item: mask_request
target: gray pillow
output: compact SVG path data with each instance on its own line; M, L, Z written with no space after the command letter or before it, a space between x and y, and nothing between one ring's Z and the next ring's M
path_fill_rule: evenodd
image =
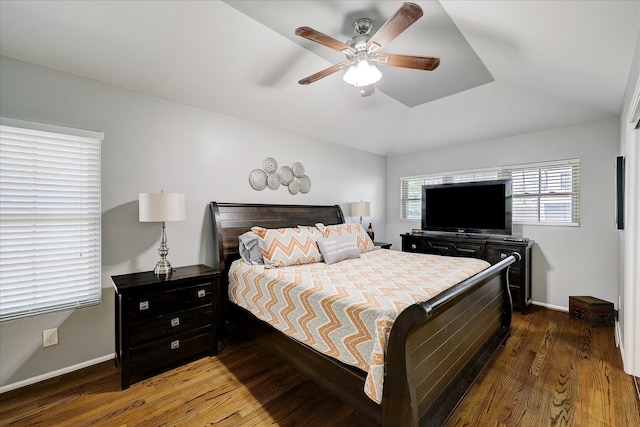
M317 243L324 260L328 264L333 264L347 259L360 258L360 252L351 235L335 235L328 237L319 237Z
M258 242L258 237L251 230L239 236L239 252L242 259L249 264L254 264L263 265L264 261L262 255Z

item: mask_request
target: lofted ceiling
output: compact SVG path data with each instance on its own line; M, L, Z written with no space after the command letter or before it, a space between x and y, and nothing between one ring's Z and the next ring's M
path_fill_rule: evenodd
M326 141L384 155L405 154L453 144L470 143L608 118L618 114L638 41L640 26L640 1L546 1L540 0L518 1L417 1L425 15L384 48L384 52L440 57L441 67L429 72L380 66L383 76L374 95L362 98L357 89L343 82L340 72L303 87L296 81L345 59L340 53L293 35L296 27L308 26L344 42L352 35L351 23L360 16L374 20L374 31L403 4L399 1L267 1L0 1L0 54L16 59Z

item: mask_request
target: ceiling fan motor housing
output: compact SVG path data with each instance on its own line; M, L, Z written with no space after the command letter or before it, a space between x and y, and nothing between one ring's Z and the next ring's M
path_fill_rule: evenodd
M372 28L372 22L370 19L366 18L360 18L353 23L353 29L356 35L365 35L369 34Z

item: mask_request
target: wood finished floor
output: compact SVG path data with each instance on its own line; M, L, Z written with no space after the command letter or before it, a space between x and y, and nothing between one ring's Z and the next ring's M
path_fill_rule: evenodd
M60 377L0 395L0 425L25 426L39 425L52 426L209 426L340 426L369 427L371 423L329 395L254 342L230 342L218 357L202 359L131 386L129 390L119 391L119 372L110 361ZM610 426L615 427L640 426L640 407L632 379L622 371L619 351L615 346L613 328L591 328L572 319L565 313L534 307L529 315L514 314L513 333L506 345L479 377L445 426Z

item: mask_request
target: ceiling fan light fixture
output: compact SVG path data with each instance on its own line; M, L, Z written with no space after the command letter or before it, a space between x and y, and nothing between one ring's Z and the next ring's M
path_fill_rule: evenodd
M357 87L368 86L377 82L383 76L375 65L371 64L366 60L362 60L355 64L350 66L345 73L342 79L347 83Z

